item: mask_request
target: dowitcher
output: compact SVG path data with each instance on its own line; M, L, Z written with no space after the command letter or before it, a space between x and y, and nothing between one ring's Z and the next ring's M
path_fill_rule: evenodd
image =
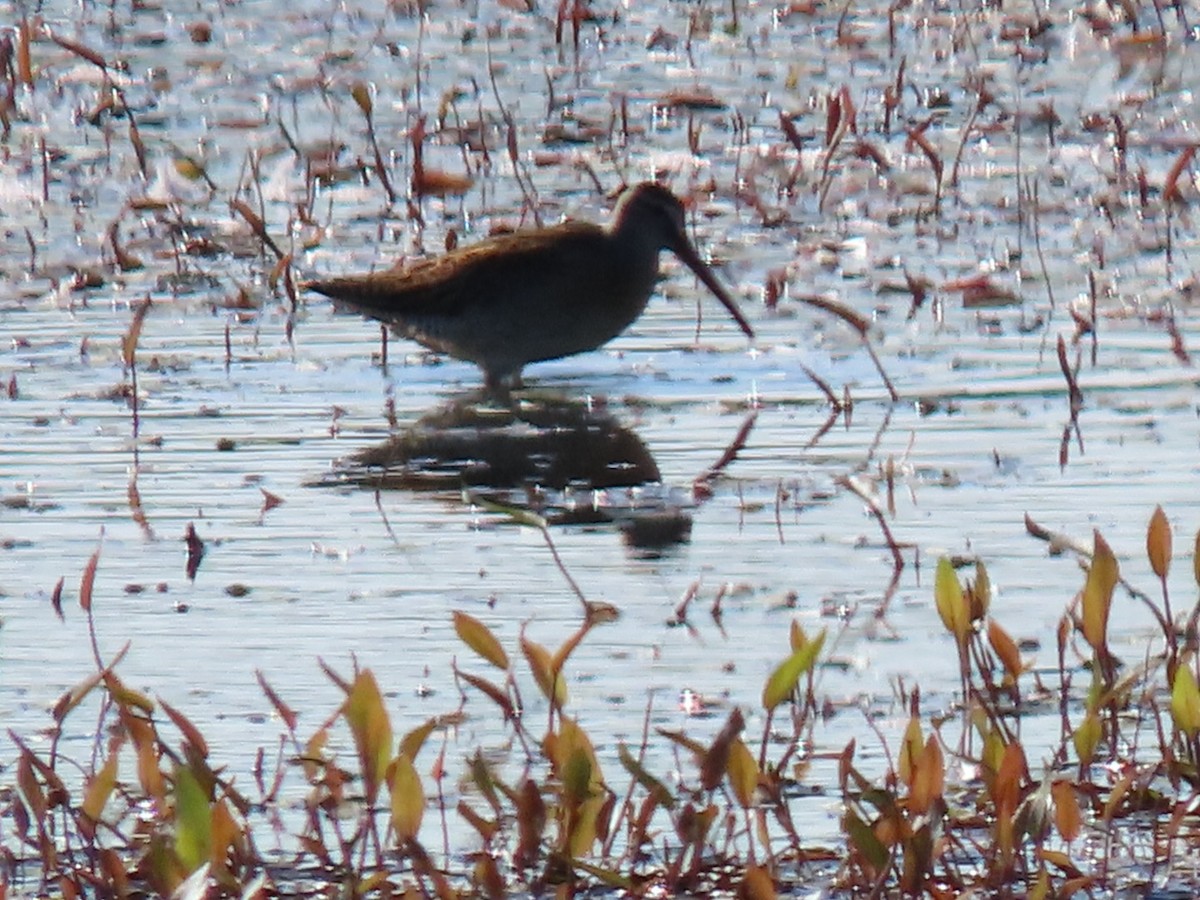
M676 254L717 297L749 338L754 330L689 241L682 202L664 186L644 182L622 192L608 226L572 222L493 237L431 259L367 274L307 282L304 287L328 296L340 304L391 326L397 334L415 340L429 349L480 365L489 389L518 383L524 365L594 350L621 333L642 314L656 286L659 252L665 248Z

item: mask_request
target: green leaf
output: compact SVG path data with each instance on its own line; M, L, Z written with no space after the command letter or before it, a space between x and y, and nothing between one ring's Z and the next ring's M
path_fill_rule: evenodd
M1073 735L1073 741L1078 758L1082 765L1090 765L1094 757L1095 751L1102 736L1102 727L1099 717L1093 712L1089 712L1082 723L1075 731Z
M180 862L189 874L211 859L212 816L208 798L192 770L186 766L178 766L174 772L175 852Z
M881 872L888 866L889 854L887 849L878 838L871 827L862 820L852 811L847 811L844 816L843 829L852 844L866 859L877 872Z
M812 668L823 646L826 634L824 629L819 635L807 642L798 650L794 652L774 670L763 687L762 702L765 709L772 710L793 694L801 676Z
M625 743L621 742L618 747L618 759L624 767L637 782L653 796L658 804L669 809L674 807L675 801L670 791L663 782L652 775L629 751Z
M489 512L504 515L516 523L530 527L536 528L544 532L548 530L548 523L545 518L531 511L511 505L498 503L470 490L463 490L462 497L464 502L477 506Z
M565 798L575 803L580 803L590 795L590 789L593 771L591 758L584 748L576 747L569 751L561 772L561 781Z
M1190 739L1194 739L1200 730L1200 692L1195 675L1189 666L1181 665L1176 670L1171 697L1171 713L1177 727Z
M970 614L962 588L952 563L948 557L941 557L938 562L935 579L935 600L938 613L947 631L953 636L960 647L964 647L969 636L970 622Z

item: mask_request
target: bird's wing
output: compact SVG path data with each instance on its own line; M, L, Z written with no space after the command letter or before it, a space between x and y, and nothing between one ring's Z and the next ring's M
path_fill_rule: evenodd
M386 321L429 315L451 316L462 315L478 304L490 304L523 283L552 283L569 277L562 270L575 267L579 258L578 246L596 238L602 229L587 223L569 223L549 228L502 235L431 258L364 275L308 282L304 286L371 317Z

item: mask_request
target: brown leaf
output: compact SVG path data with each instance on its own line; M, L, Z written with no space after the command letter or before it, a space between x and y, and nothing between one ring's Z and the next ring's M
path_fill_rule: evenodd
M514 711L511 700L503 690L492 682L479 676L455 668L455 675L462 679L488 697L499 707L506 720L514 720Z
M267 681L261 670L256 670L256 677L260 686L266 695L269 701L284 722L289 731L294 731L297 724L297 715L277 694Z
M519 841L513 859L514 864L519 870L536 863L546 820L546 808L541 796L537 783L527 778L523 783L515 801L517 816Z
M202 757L208 757L208 746L204 737L191 721L160 697L159 705L171 720L182 733L185 739L196 751Z
M17 49L17 71L18 81L30 90L34 87L30 49L33 29L27 17L22 12L22 18L18 29L19 37Z
M62 37L54 33L49 33L50 38L61 47L102 69L108 69L108 64L100 53L74 41Z
M795 126L793 117L789 116L781 110L779 114L780 127L790 144L799 152L803 152L803 144L805 137L801 135Z
M135 307L130 324L122 340L122 358L126 369L134 367L137 346L144 321L153 302L148 296Z
M83 610L90 612L92 604L94 582L100 554L100 547L97 548L89 559L81 578L80 589L80 605Z
M1074 786L1069 781L1057 781L1052 784L1051 792L1054 802L1054 815L1056 827L1061 837L1069 843L1075 840L1082 831L1082 818L1077 796Z
M714 790L725 776L732 744L744 728L745 724L744 717L739 708L735 707L724 726L704 755L700 771L700 781L702 788L709 791Z
M1147 529L1146 544L1147 554L1153 571L1160 580L1165 580L1169 569L1172 553L1172 534L1169 522L1160 504L1153 513Z
M1001 661L1008 677L1015 682L1021 673L1023 669L1018 647L1011 637L996 620L992 619L988 623L988 637L993 650Z
M412 182L412 187L415 194L422 197L427 196L445 197L463 195L473 186L474 180L470 175L460 175L424 166L419 174L414 171Z
M193 523L189 522L184 539L187 547L186 574L190 581L194 581L198 570L205 553L205 544L198 536Z
M738 890L738 897L742 900L775 900L777 894L773 879L766 869L758 865L752 864L746 867L742 882Z
M65 577L60 577L53 590L50 600L52 608L56 615L61 621L65 621L65 618L62 607L62 595L65 579Z
M277 259L282 259L285 255L270 236L262 219L243 201L235 198L231 203L231 208L243 218L257 237L276 255Z
M812 306L830 313L841 319L858 332L861 336L865 337L871 328L868 320L860 314L839 302L815 295L806 295L796 298L807 305Z
M1165 203L1183 203L1183 197L1179 187L1179 179L1184 170L1189 166L1197 151L1197 144L1191 144L1181 152L1172 165L1165 179L1162 196Z
M672 108L684 108L697 111L708 110L720 110L726 108L727 104L717 99L711 90L703 88L697 88L690 90L673 90L664 95L660 105Z

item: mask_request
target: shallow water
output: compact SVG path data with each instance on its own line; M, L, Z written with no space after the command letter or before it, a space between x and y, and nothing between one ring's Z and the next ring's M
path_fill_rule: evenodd
M214 20L214 43L188 44L183 27L194 18L158 11L119 14L116 30L96 10L46 20L86 45L129 60L129 101L141 118L152 178L144 185L121 119L77 119L96 99L92 68L44 40L33 47L39 82L19 99L0 167L0 377L14 381L11 399L0 400L0 719L18 734L37 735L56 697L93 671L85 621L74 601L87 557L100 545L95 611L102 650L133 646L119 669L130 685L152 691L193 718L218 758L243 775L282 731L253 674L259 669L301 717L302 735L336 708L341 694L317 666L348 672L355 661L376 671L398 732L459 703L450 662L469 657L452 630L451 610L487 621L511 650L520 632L557 647L579 623L579 606L538 533L465 503L458 493L312 488L334 461L385 439L387 401L405 424L479 384L475 368L393 341L385 373L375 326L333 312L323 299L306 298L289 344L287 302L264 282L272 262L228 205L251 148L264 148L261 177L269 230L284 244L305 177L274 125L229 127L264 103L303 142L332 136L350 145L342 161L370 156L348 85L363 78L376 92L376 125L402 187L419 112L455 92L464 120L485 109L491 164L463 199L421 203L427 228L420 234L400 206L382 218L382 189L350 180L322 190L311 207L327 228L318 245L293 247L299 275L386 265L418 245L435 250L446 229L469 239L522 217L491 86L483 82L489 23L499 91L519 124L520 157L543 200L542 215L602 218L609 206L575 164L587 163L608 189L663 168L681 193L712 183L715 193L697 190L696 240L720 263L759 333L753 348L673 259L659 298L630 332L598 352L530 368L537 389L602 399L646 443L669 493L689 501L691 539L656 557L630 552L613 526L568 527L553 532L555 546L587 597L617 604L621 620L593 632L570 659L570 705L605 754L639 738L648 702L654 723L706 734L720 726L717 717L690 721L677 707L684 688L745 712L754 736L763 680L785 655L791 618L831 631L819 687L838 714L816 728L818 751L859 736L860 757L882 765L881 749L863 738L865 713L892 735L907 711L892 703L894 680L920 683L927 712L949 707L959 684L953 645L932 604L931 566L944 553L979 554L998 591L993 613L1017 637L1041 642L1038 663L1053 666L1054 630L1083 576L1071 560L1049 559L1022 516L1088 542L1099 528L1122 559L1123 573L1152 594L1144 526L1160 502L1175 528L1177 608L1191 605L1186 556L1198 524L1196 370L1173 355L1161 317L1173 313L1184 347L1200 345L1187 282L1197 244L1186 206L1165 216L1160 197L1143 209L1115 168L1110 133L1083 130L1079 113L1119 107L1132 137L1128 171L1144 166L1159 187L1182 143L1193 139L1190 44L1172 45L1170 78L1151 95L1136 71L1118 80L1110 48L1067 12L1057 10L1049 61L1025 69L995 36L996 21L972 19L974 55L969 66L993 77L999 106L984 115L998 127L963 153L962 184L929 216L931 177L921 153L878 131L879 91L896 76L876 10L862 8L868 45L830 50L837 10L780 18L778 9L749 3L740 33L699 36L674 50L646 49L655 26L683 35L695 8L621 9L618 21L584 27L578 61L569 48L560 61L544 18L483 11L478 33L467 41L458 5L431 6L422 35L418 19L291 6L286 42L266 14L275 4L241 3ZM900 33L914 94L940 86L951 93L945 124L934 128L949 160L973 98L954 71L968 54L915 9ZM817 208L825 97L845 82L863 110L865 136L895 159L880 175L866 161L838 155L824 210ZM1079 432L1059 464L1068 397L1053 345L1073 332L1068 305L1085 313L1088 272L1100 282L1097 349L1084 337ZM898 466L895 513L887 517L907 564L881 621L873 616L888 586L891 560L878 526L837 479L855 475L870 490L889 458ZM846 327L791 295L826 294L873 319L871 338L902 399L889 404L878 374ZM625 95L631 125L614 158L606 141L539 148L546 123L609 120ZM132 303L154 299L138 345L141 439L135 455L119 350ZM965 309L951 280L988 270L1023 301L1006 309ZM1154 623L1137 602L1122 598L1112 614L1117 655L1140 659ZM655 105L669 89L710 88L727 106L691 116L699 153L688 152L688 115ZM691 486L758 411L745 446L706 502L690 504ZM479 700L449 744L465 753L501 739L500 724ZM1010 117L1051 99L1064 119L1055 144L1027 123L1018 158ZM801 803L805 838L831 842L839 832L836 809L823 796ZM778 126L779 107L812 134L794 196L781 190L797 158ZM167 224L180 217L185 235L209 234L231 250L213 257L176 257ZM856 407L822 435L829 408L800 366L807 365L839 391L848 384ZM103 234L112 221L146 267L115 273ZM909 321L900 268L932 279L935 296ZM1017 229L1016 169L1038 183L1041 208ZM207 544L195 584L188 583L182 537L190 522ZM176 175L170 159L200 154L216 193ZM791 292L769 311L760 300L768 272L787 266ZM94 725L81 711L66 750L86 759ZM432 140L425 164L461 171L463 154ZM106 283L70 292L68 265L97 267ZM1026 750L1058 735L1055 713L1028 724ZM690 631L668 623L679 600L698 581ZM174 197L173 212L129 212L133 197ZM47 598L59 577L67 580L67 623L60 624ZM755 195L790 219L765 228L746 198ZM68 156L51 164L44 201L38 137ZM213 279L175 292L171 276L181 267ZM910 97L900 113L911 124L931 114ZM224 308L245 285L256 309ZM522 690L532 716L544 713L528 678ZM1089 86L1079 60L1105 60ZM724 584L720 627L706 613ZM150 67L165 67L171 84L154 88ZM533 167L534 151L556 154L552 165ZM145 523L130 508L134 476ZM284 499L263 513L263 489Z

